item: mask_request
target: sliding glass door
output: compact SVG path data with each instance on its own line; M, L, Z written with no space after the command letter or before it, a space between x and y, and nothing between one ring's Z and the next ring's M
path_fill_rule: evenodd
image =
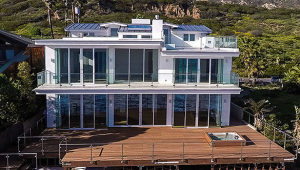
M222 103L222 95L218 94L211 95L207 94L185 94L187 95L181 94L173 94L173 127L185 127L183 128L191 127L213 127L221 125Z
M94 83L93 79L94 63L93 53L93 49L83 49L83 79L84 83Z
M106 119L108 112L107 95L56 95L57 119L57 128L62 129L97 129L106 127Z
M80 49L70 49L70 67L69 65L70 69L70 83L80 83Z

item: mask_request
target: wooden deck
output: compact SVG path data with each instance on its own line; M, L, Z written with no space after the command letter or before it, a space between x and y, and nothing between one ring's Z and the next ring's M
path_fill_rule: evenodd
M170 165L169 162L172 161L174 165L189 165L212 164L232 164L255 163L269 163L288 162L283 159L291 159L294 155L285 150L256 131L245 125L240 125L221 128L195 129L186 129L166 127L143 127L135 128L131 127L119 128L110 128L106 130L76 131L63 131L51 129L46 129L42 135L51 136L51 135L60 136L67 136L67 144L93 144L93 148L88 145L76 145L68 146L66 154L64 151L66 146L61 147L63 157L64 167L90 167L113 166L128 166L151 165L164 163ZM204 132L238 132L247 142L246 146L211 147L204 137ZM60 141L45 140L44 148L45 152L58 152L58 145ZM39 142L27 147L23 152L39 152L41 147ZM123 147L123 157L122 154L122 145Z

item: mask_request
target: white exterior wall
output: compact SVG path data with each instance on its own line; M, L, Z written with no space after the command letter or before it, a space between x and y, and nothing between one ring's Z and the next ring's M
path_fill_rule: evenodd
M230 111L231 95L229 94L223 94L222 97L222 109L221 122L221 126L229 126L230 124Z
M55 99L55 94L48 94L46 95L47 105L47 128L55 128L56 126L56 116Z
M163 33L163 20L153 20L152 23L152 38L155 39L162 39Z
M197 32L185 31L171 31L171 44L175 44L176 48L184 47L189 48L200 48L201 40L201 33ZM184 35L185 34L195 34L195 41L183 41Z

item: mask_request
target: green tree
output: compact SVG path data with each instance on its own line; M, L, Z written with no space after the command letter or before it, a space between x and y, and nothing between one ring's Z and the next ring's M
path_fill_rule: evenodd
M288 70L290 71L285 73L285 76L283 80L284 80L284 88L287 92L294 93L299 93L300 91L300 66L298 65L295 66Z
M21 103L19 96L20 96L19 89L18 90L19 85L10 79L7 78L4 74L0 74L0 120L0 124L4 127L12 124L20 120L21 116L20 111L20 101ZM0 128L1 130L1 125Z
M265 113L271 112L275 107L271 107L269 101L264 99L257 102L256 103L253 99L249 99L245 102L246 106L245 108L244 106L244 110L251 110L254 115L254 127L262 130L263 122L265 119Z
M293 136L296 138L300 138L300 108L298 106L294 106L295 108L295 117L296 119L292 121L294 124Z
M27 62L23 62L18 65L18 74L17 72L18 81L20 85L19 89L20 91L20 97L22 101L21 106L23 108L21 111L23 115L24 118L27 118L27 116L35 112L37 107L35 99L36 99L36 97L33 91L33 82L32 77L30 73L31 72L31 68L29 64Z
M258 39L251 37L247 37L243 36L245 37L240 38L238 45L239 45L240 53L240 57L239 59L242 64L246 67L246 73L248 78L250 78L252 73L255 72L257 72L257 74L260 74L264 65L263 58L264 60L263 50L259 43Z

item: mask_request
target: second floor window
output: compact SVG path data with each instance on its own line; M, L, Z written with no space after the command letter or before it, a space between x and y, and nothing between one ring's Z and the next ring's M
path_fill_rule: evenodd
M183 39L185 41L195 41L195 34L184 34Z
M117 37L118 35L118 28L111 28L111 36L113 37Z

